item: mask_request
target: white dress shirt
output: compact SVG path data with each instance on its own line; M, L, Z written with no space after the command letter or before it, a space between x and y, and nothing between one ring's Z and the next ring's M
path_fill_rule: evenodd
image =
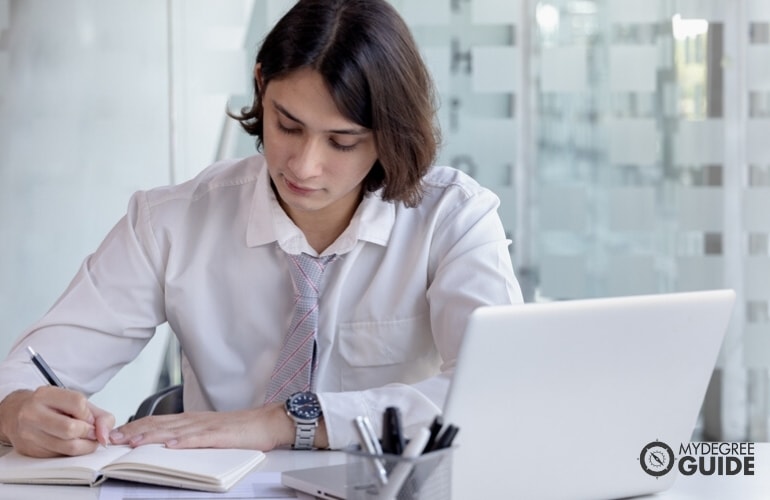
M89 395L99 390L124 365L134 359L161 323L168 322L183 346L184 409L225 411L261 406L292 314L293 290L284 252L318 255L277 202L262 155L217 163L184 184L135 193L126 213L94 253L87 258L66 291L47 314L22 335L0 368L0 399L16 389L39 387L41 380L23 349L34 344L66 386ZM366 195L348 227L324 253L341 255L324 273L319 309L317 386L332 449L357 443L352 418L366 414L378 429L385 406L399 406L408 436L416 425L424 425L441 411L468 314L478 306L523 301L512 267L507 240L497 212L499 198L467 176L452 168L434 167L425 178L425 197L416 208L382 201L378 193Z

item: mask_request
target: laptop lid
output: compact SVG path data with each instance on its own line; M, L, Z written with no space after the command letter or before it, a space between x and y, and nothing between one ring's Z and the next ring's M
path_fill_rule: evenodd
M732 290L581 300L479 308L471 315L445 407L445 421L460 425L452 466L453 498L593 498L614 498L653 493L669 488L674 481L676 470L659 478L644 472L640 464L641 451L650 442L662 441L676 448L690 439L728 325L734 299Z
M338 464L336 465L331 465L284 471L281 475L281 480L283 485L308 494L316 498L339 500L346 499L347 479L347 464Z

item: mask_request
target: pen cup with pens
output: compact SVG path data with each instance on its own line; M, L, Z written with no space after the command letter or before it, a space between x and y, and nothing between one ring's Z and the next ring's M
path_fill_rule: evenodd
M378 439L366 417L357 417L354 422L360 438L361 446L347 450L347 489L346 494L348 499L409 500L445 500L451 497L451 468L453 447L451 443L458 430L453 425L444 426L439 415L430 427L422 429L408 441L403 440L400 430L400 415L395 407L387 408L384 418L382 441Z
M355 449L347 451L347 499L411 500L445 500L451 497L451 470L452 448L425 453L415 458L405 458L399 455L384 454L374 455ZM383 467L387 471L388 483L383 484L376 468L373 464L373 460L379 460ZM400 488L391 485L399 478L392 475L405 468L409 472L399 481Z

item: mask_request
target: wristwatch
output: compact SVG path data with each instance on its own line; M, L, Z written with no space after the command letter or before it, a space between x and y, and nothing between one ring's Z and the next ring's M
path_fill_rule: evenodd
M295 441L292 448L299 450L307 450L313 448L314 439L317 426L322 413L320 403L316 394L311 392L298 392L291 395L285 402L285 409L288 416L294 420L296 427Z

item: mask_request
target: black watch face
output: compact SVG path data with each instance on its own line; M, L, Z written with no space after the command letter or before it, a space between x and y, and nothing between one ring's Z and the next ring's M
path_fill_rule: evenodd
M287 402L287 410L294 416L303 420L315 421L320 417L322 413L319 401L314 393L306 392L302 392L300 393L296 393L289 398Z

